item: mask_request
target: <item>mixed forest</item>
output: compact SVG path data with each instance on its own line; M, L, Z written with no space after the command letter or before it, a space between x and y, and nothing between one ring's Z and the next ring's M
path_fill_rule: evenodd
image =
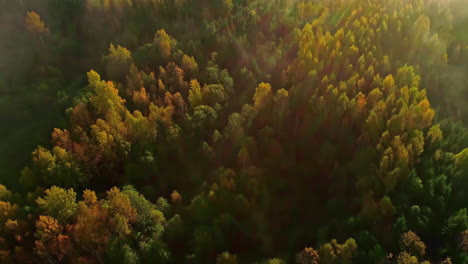
M118 263L315 264L468 264L468 2L459 0L0 0L0 263L61 263L84 264Z

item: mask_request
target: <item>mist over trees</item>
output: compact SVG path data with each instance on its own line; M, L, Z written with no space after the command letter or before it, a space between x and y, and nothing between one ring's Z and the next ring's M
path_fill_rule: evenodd
M468 263L468 128L468 5L462 0L196 0L0 0L0 168L0 263L195 263L322 264L355 263L432 264Z

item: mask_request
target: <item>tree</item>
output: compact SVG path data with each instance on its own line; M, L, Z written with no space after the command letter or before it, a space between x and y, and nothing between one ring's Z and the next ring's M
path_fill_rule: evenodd
M86 252L100 261L102 261L102 256L112 236L111 230L109 228L108 224L109 218L109 214L102 206L102 202L97 200L96 193L90 190L85 190L83 193L84 200L78 203L76 224L73 230L73 238L79 246L83 248Z
M283 120L287 114L289 110L289 93L285 89L281 89L276 92L276 93L274 97L275 113L275 119L276 127L279 127L283 122Z
M0 200L4 201L8 201L12 195L12 192L8 190L5 186L0 184Z
M193 126L197 128L203 128L201 127L212 125L215 120L216 120L218 116L216 112L212 107L205 105L200 105L196 107L195 106L192 117Z
M102 81L99 74L93 70L87 73L89 85L92 89L94 93L89 99L90 102L93 109L98 115L107 120L114 121L121 115L125 112L125 108L123 104L126 101L118 95L118 91L115 87L114 83L109 81L109 82Z
M170 36L168 35L164 29L161 29L156 32L154 40L155 43L158 47L164 60L168 60L172 53L171 40Z
M416 257L421 258L425 255L426 247L426 246L416 234L411 231L408 231L401 236L400 242L400 246L402 251L405 251Z
M449 258L447 258L440 263L442 264L452 264L451 258L447 257Z
M116 80L123 80L125 76L129 71L132 61L131 52L127 49L119 45L116 48L111 42L109 49L109 54L105 57L106 65L106 72L109 79Z
M26 26L29 31L33 33L40 34L48 32L48 30L41 18L37 13L33 11L28 11L30 12L27 12L25 19Z
M123 263L126 264L134 264L141 263L137 254L130 246L126 245L124 245L123 250Z
M72 154L62 147L56 146L50 151L40 146L33 152L33 160L35 167L39 169L43 181L49 184L58 184L70 187L74 187L83 183L86 182L87 178L81 169L79 163ZM60 142L60 130L56 130L56 133L53 134L53 137L56 141L58 145L65 142ZM27 175L30 173L26 170L23 176L28 177L30 182L35 175ZM67 140L65 137L61 139ZM66 147L64 143L62 146ZM62 133L63 136L66 133Z
M246 147L242 147L237 156L238 166L244 169L250 165L250 156L248 151Z
M202 89L202 94L203 102L207 105L213 107L217 104L223 105L227 98L224 87L222 85L218 84L211 84L209 85L205 85Z
M244 135L244 121L242 116L238 113L234 113L229 116L228 122L223 132L227 138L234 142L238 142Z
M183 70L193 76L198 72L198 65L193 56L189 56L183 53L181 65Z
M308 248L306 247L305 249L296 255L296 264L319 264L320 262L320 257L318 252L312 248Z
M468 229L466 230L465 230L459 234L459 239L458 237L460 247L464 252L468 252Z
M150 234L150 238L160 238L164 229L164 225L166 221L164 215L161 211L157 210L156 206L149 201L142 195L136 191L136 189L132 186L126 186L123 187L122 193L128 197L136 211L137 217L137 225L138 229L142 231L146 234Z
M267 83L260 83L257 87L253 98L254 104L253 106L254 110L258 111L265 108L270 106L272 102L273 98L272 89L271 90L271 85Z
M195 79L192 79L190 83L190 87L188 99L190 104L190 108L193 109L198 106L203 104L203 101L201 89L199 82Z
M443 139L443 135L441 130L440 128L440 124L436 125L435 125L430 128L428 134L427 132L427 137L429 138L431 143L433 143L437 141L439 141Z
M0 209L2 212L2 214L0 216L0 224L4 224L10 219L14 218L16 215L19 209L17 205L9 202L4 201L0 201ZM0 232L2 229L3 228L0 228Z
M348 263L352 263L353 254L357 251L357 247L356 243L354 239L350 238L344 244L340 244L334 239L327 243L321 246L319 250L319 254L321 263L326 264L336 264L341 263L345 264Z
M226 10L227 13L230 13L232 11L233 5L232 0L223 0L223 9Z
M117 225L113 228L123 228L122 231L125 232L119 235L129 234L128 225L136 222L138 218L138 214L136 210L133 206L130 199L126 194L122 192L117 188L113 187L106 193L107 197L104 203L104 205L108 207L110 212L115 218L114 224Z
M150 103L150 99L144 87L142 87L138 90L133 91L133 96L132 98L134 103L142 108L142 109L146 109L149 105Z
M406 252L403 252L399 254L397 260L397 264L419 264L417 257L413 256Z
M49 31L45 24L41 18L37 13L33 11L30 11L26 13L25 22L27 30L36 36L38 36L43 48L45 48L45 44L44 42L43 35L49 32Z
M384 196L383 198L379 200L378 205L380 212L380 214L384 217L392 217L395 213L396 209L392 203L392 202L388 196Z
M454 235L464 231L468 229L468 212L467 208L463 208L463 209L458 210L455 214L449 217L447 223L446 227L444 228L447 233L450 234Z
M176 204L181 202L182 201L182 197L175 189L171 194L171 199L172 203Z
M224 252L220 254L219 253L216 259L216 264L236 264L238 263L236 255L233 255L228 252Z
M56 186L53 186L45 191L45 196L37 198L36 202L41 210L48 215L56 219L61 223L66 223L68 219L74 215L77 209L76 197L76 193L71 189L67 190Z
M468 171L468 148L465 148L459 153L455 155L455 166L465 172Z
M36 223L36 229L35 236L37 239L35 242L35 250L39 255L43 255L50 259L51 256L55 256L61 262L65 256L71 251L72 247L71 240L69 236L62 234L64 228L59 224L57 220L52 217L48 216L40 216L38 221Z

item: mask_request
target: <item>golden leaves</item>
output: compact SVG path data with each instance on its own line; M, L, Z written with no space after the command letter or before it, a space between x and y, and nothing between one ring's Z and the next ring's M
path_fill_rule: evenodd
M29 31L35 33L43 33L48 32L48 30L45 25L45 24L41 19L41 18L37 13L33 11L28 11L30 12L27 12L25 19L26 26Z

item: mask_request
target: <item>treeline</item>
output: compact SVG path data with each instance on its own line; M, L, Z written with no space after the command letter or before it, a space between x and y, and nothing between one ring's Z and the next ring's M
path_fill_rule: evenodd
M21 0L0 2L0 37L6 40L0 48L0 66L1 116L6 126L1 135L3 147L0 193L0 263L289 263L308 264L363 263L428 264L468 263L468 197L464 190L468 183L468 158L467 105L468 39L464 28L466 4L455 0L374 0L302 1L185 0L169 1L131 0Z

